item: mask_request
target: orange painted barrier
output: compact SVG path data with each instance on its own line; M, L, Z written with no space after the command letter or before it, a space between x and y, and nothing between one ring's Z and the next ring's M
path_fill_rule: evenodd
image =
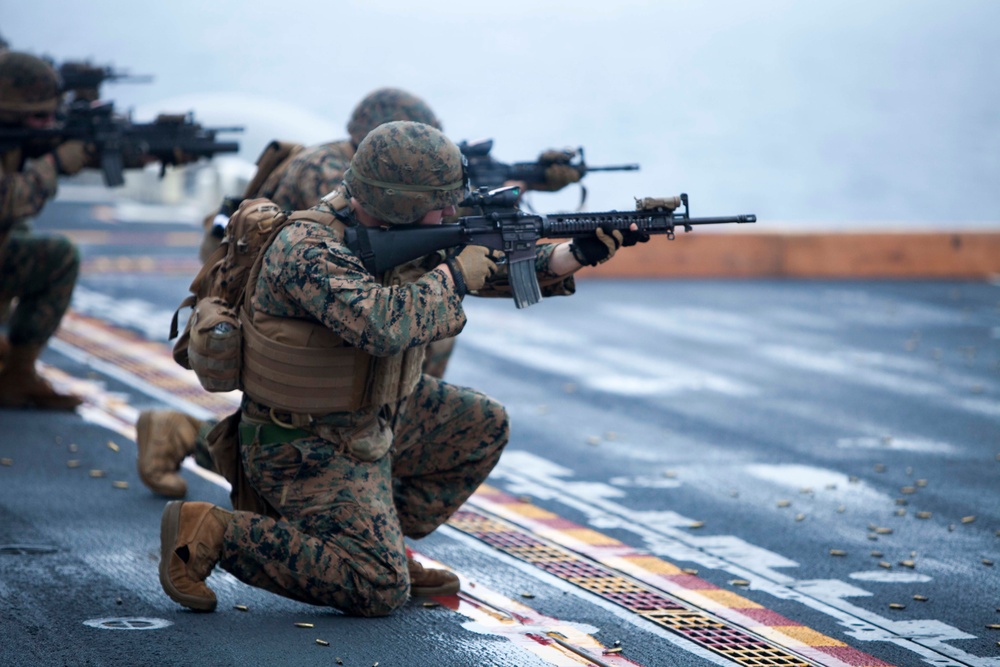
M984 280L1000 276L1000 231L957 231L953 232L909 232L701 233L679 234L674 242L656 236L648 243L628 249L605 266L585 269L578 274L582 277L619 278L818 278L915 279L923 278Z

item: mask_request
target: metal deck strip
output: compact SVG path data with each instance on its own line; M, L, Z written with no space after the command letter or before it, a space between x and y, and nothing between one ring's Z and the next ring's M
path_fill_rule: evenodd
M738 664L756 667L806 667L817 664L832 667L888 667L886 663L764 608L760 605L694 576L686 574L670 563L640 552L590 530L605 549L614 550L613 562L623 567L615 568L583 554L587 543L575 544L574 551L555 542L563 529L571 544L586 530L557 517L561 529L554 531L539 525L537 531L521 527L483 509L500 503L520 507L536 517L545 510L516 500L484 484L467 503L466 508L453 515L449 525L503 552L615 604ZM656 587L647 580L663 584Z

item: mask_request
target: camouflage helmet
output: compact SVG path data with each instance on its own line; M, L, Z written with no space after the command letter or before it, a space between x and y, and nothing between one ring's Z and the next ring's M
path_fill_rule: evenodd
M456 145L437 129L425 124L408 121L395 121L379 125L361 142L344 177L344 182L350 195L358 200L367 212L380 220L390 224L407 224L419 221L426 213L455 205L467 196L469 189L464 157Z
M0 111L6 116L14 116L38 113L51 113L57 110L61 98L59 77L53 68L42 59L22 52L7 51L0 53Z
M413 121L430 125L438 129L442 129L441 123L426 103L418 97L400 89L392 88L383 88L369 93L355 108L346 127L354 147L358 146L368 133L380 125L392 121Z

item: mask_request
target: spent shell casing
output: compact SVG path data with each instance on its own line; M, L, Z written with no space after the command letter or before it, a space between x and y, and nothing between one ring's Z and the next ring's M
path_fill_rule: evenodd
M688 527L692 529L696 529L704 527L705 523L702 521L693 521Z
M435 608L440 606L440 604L435 602L424 602L422 606L426 608Z
M129 488L128 481L113 481L111 485L115 488L124 490Z
M249 607L245 605L239 604L238 604L234 606L234 609L244 612L248 612L249 611Z
M928 483L928 480L924 479L917 479L915 483L917 487L926 487Z
M310 629L314 627L314 624L310 623L302 622L296 622L293 626L300 628Z
M321 639L317 639L316 638L315 643L321 646L328 647L330 643L326 641Z
M994 564L993 560L987 559L982 559L982 563L983 565L992 567Z
M916 517L919 519L927 519L931 518L932 514L931 512L927 511L921 511L916 513Z
M884 561L880 561L878 565L883 568L886 569L892 569L892 567L891 563Z
M972 515L961 518L961 523L966 524L974 522L976 518L976 516Z
M895 500L895 504L899 506L905 506L908 504L908 500L903 498L899 498Z
M897 516L904 516L907 514L907 510L902 508L900 509L895 510L894 514Z
M795 521L799 522L803 521L806 517L806 515L802 513L800 513L795 516Z
M875 529L875 533L881 535L892 534L894 529L886 527L879 527Z
M837 549L830 549L828 553L832 556L837 556L841 557L847 555L847 552L845 550Z
M603 654L606 655L618 654L622 652L622 647L617 647L609 648L603 650Z
M918 594L916 594L912 596L912 598L917 601L925 602L929 600L930 599L926 596Z
M890 603L888 608L892 609L901 610L906 608L906 606L902 604L898 603Z
M78 460L72 459L71 460L67 460L67 467L70 468L75 468L79 467L82 463Z
M776 506L780 508L783 508L788 507L792 504L790 500L783 500L785 499L777 501Z
M7 466L12 466L14 462L15 461L11 458L0 458L0 465Z
M697 575L699 571L698 569L692 568L684 568L683 567L682 572L689 575Z
M120 448L118 444L114 442L109 440L107 443L107 447L116 453L120 451Z
M528 599L532 599L536 596L533 593L529 592L522 592L520 593L521 597Z
M74 443L70 443L68 447L68 451L71 453L76 453L79 449L78 445Z
M996 630L1000 630L1000 624L989 624L985 625L986 629Z
M883 552L875 550L872 550L870 554L872 557L881 558L883 557Z
M93 478L101 478L105 476L105 471L97 469L93 469L89 471L89 476Z
M901 560L903 561L899 561L899 565L910 569L914 569L915 567L915 561L911 560Z
M913 494L916 492L916 488L913 486L905 486L900 489L901 493L906 494Z
M744 587L749 586L751 582L747 580L741 579L735 579L730 582L731 585Z

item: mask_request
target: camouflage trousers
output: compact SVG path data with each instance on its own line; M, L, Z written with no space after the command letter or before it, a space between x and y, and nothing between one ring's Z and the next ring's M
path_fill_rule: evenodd
M43 237L24 234L12 234L0 251L0 303L7 304L16 297L18 301L8 319L8 336L12 345L40 345L46 343L56 331L70 303L79 271L80 260L77 248L68 239L57 237Z
M316 437L263 445L260 436L241 444L242 459L251 484L283 517L277 520L253 513L237 511L226 530L220 566L245 583L307 603L330 606L352 615L385 616L409 598L409 578L403 537L422 538L444 523L469 497L494 468L509 437L509 423L505 408L485 395L423 375L413 394L400 403L391 451L375 461L358 460L344 446Z

